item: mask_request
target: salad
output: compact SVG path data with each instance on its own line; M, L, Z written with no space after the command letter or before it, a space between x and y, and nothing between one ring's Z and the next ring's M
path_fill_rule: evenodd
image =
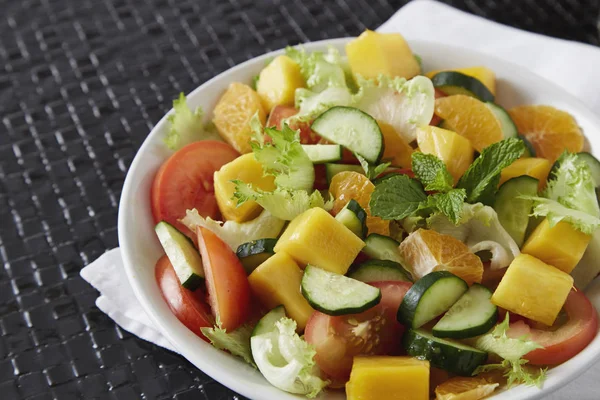
M584 136L571 114L546 105L523 105L507 110L495 102L495 74L484 66L426 72L401 35L366 32L346 45L344 55L334 49L313 53L296 46L271 60L252 82L232 83L219 99L206 126L202 109L190 110L183 94L175 101L165 145L174 151L159 169L152 184L151 201L156 233L165 253L154 269L163 297L177 318L198 336L256 368L275 388L313 398L324 390L345 390L348 399L480 399L514 385L543 385L547 368L567 361L586 347L598 330L598 314L583 291L600 271L600 211L597 194L600 183L600 162L584 150Z

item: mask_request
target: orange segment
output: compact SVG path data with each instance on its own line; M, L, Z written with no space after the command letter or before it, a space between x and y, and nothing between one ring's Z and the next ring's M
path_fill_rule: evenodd
M250 140L251 136L251 130L249 122L256 112L263 127L266 120L266 113L262 105L260 97L253 89L246 85L241 83L232 83L221 97L214 110L213 122L222 138L238 151L243 154L251 152Z
M541 105L528 105L515 107L508 111L510 115L517 127L520 134L524 136L533 146L538 157L546 158L554 162L566 150L573 152L578 152L582 151L584 143L584 137L575 119L569 113L557 109L551 106Z
M482 102L472 97L464 95L454 95L436 99L435 104L435 114L444 120L444 128L449 129L467 138L475 149L480 152L486 147L503 139L503 135L500 123L490 109Z
M384 149L383 160L389 161L394 166L406 168L411 168L411 163L412 159L411 156L414 151L410 145L405 141L401 135L396 132L394 128L390 125L382 122L378 122L384 139Z
M370 198L375 188L374 184L364 175L356 172L348 171L336 174L332 179L329 190L335 199L332 213L336 214L352 199L356 200L367 213L367 217L366 224L368 229L368 233L376 233L389 236L390 232L390 222L371 215L369 205Z
M480 400L492 394L499 385L499 384L487 379L483 377L453 377L435 388L436 400Z
M464 280L470 285L476 282L481 283L483 272L483 265L479 257L470 251L468 247L461 241L451 236L442 234L432 230L420 229L410 234L401 244L399 248L406 261L410 265L415 278L420 278L434 271L444 270L452 273L458 276Z

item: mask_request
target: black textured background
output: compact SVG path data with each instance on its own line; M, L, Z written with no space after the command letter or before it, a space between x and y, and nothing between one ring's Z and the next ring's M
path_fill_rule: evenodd
M126 171L137 149L152 127L171 106L171 100L181 91L188 92L209 78L242 61L267 51L300 42L358 34L366 28L376 28L406 1L360 0L231 0L227 1L171 0L0 0L0 225L0 390L1 399L142 398L211 399L235 399L241 397L218 384L179 356L135 338L119 328L93 305L98 293L79 277L80 268L117 244L117 206ZM600 8L599 1L470 0L446 2L459 8L522 29L599 45L596 21Z

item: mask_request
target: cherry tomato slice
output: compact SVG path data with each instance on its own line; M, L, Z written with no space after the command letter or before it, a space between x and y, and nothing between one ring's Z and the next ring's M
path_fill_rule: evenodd
M299 112L296 108L289 106L277 105L271 111L266 126L271 127L275 127L278 129L282 128L281 124L283 120L292 116ZM314 144L318 143L321 137L310 129L310 122L297 122L291 124L289 128L296 130L300 130L300 142L303 144Z

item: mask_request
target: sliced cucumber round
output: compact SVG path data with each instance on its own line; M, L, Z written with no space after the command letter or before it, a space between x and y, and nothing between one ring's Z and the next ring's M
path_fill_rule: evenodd
M336 106L331 108L319 116L311 125L311 129L324 138L332 142L343 146L365 158L368 162L375 164L379 161L384 151L384 146L383 135L377 122L374 118L357 108L340 106Z
M315 144L311 145L302 145L303 149L313 164L319 164L330 163L338 161L342 159L342 153L343 149L341 145L335 144Z
M524 241L525 235L530 218L531 210L533 206L533 201L519 198L521 196L537 196L539 181L535 178L526 175L522 175L508 180L500 186L495 199L494 208L498 216L499 221L503 227L515 241L520 248Z
M474 97L484 102L494 102L494 96L488 88L481 82L475 78L456 71L442 71L433 76L431 79L434 86L448 95L462 94Z
M161 221L155 227L155 231L162 246L171 263L180 282L183 287L190 290L194 290L198 288L204 280L204 271L201 257L198 251L188 237L181 233L174 227L165 221Z
M270 311L262 317L254 328L252 332L251 337L258 336L262 334L268 333L272 331L275 323L286 316L285 309L283 305L281 305L276 307Z
M270 238L260 239L244 243L237 248L236 255L240 260L247 274L251 273L261 264L274 254L274 248L278 239Z
M349 171L356 172L364 174L364 169L360 165L344 164L340 164L326 163L325 166L326 175L327 183L330 184L334 176L339 173Z
M399 263L387 260L369 260L353 268L351 272L348 276L353 279L368 283L368 282L389 281L397 281L412 282L410 275Z
M434 336L439 337L461 339L473 337L487 333L496 323L498 319L498 314L497 307L491 301L492 292L487 288L481 284L475 283L469 289L448 311L437 323L432 330Z
M533 146L529 140L524 136L522 135L518 135L518 138L522 140L525 145L525 151L522 157L536 157L536 152Z
M436 337L422 330L409 329L403 336L403 345L409 355L417 358L429 360L431 365L462 376L471 376L477 367L486 362L488 355L487 353L461 343Z
M453 274L447 271L436 271L426 275L412 285L406 294L398 310L397 317L399 322L408 327L415 329L420 327L447 311L468 289L468 285L464 280Z
M379 260L388 260L396 262L404 266L404 261L399 250L399 242L388 236L373 233L368 235L365 241L365 246L362 250L363 253L372 258Z
M362 239L366 236L367 230L366 221L367 215L365 211L355 199L351 199L341 211L337 214L335 218L360 238Z
M381 299L381 293L380 289L357 280L319 268L309 265L305 269L301 284L301 292L311 306L317 310L329 315L341 315L359 313L373 307L379 303Z
M500 123L504 139L505 138L517 137L518 133L517 127L508 113L504 108L499 105L492 102L486 102L485 105L493 112L497 119Z

